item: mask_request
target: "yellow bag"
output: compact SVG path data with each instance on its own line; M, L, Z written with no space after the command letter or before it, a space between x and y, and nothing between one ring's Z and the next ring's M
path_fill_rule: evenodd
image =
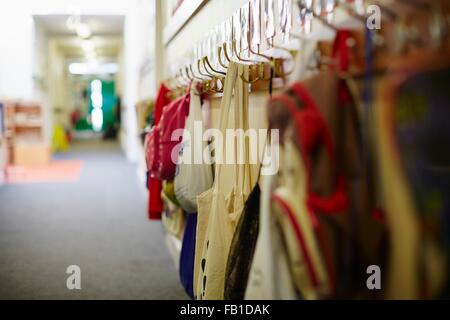
M164 204L164 209L162 215L162 222L166 231L177 238L181 240L183 235L185 224L185 214L183 210L179 207L172 203L172 202L162 191L162 197Z
M53 129L52 146L52 150L55 151L60 151L64 152L68 150L69 146L69 144L66 133L65 133L64 129L61 125L55 124Z
M166 198L172 202L175 206L180 207L182 207L181 206L176 196L175 190L174 187L174 181L172 180L166 180L164 181L163 182L163 187L162 191Z

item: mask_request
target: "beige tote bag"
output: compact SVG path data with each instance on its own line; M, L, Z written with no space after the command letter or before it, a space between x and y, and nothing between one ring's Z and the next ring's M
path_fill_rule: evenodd
M228 255L235 228L244 207L245 202L252 188L256 182L256 175L252 174L252 166L248 164L249 145L247 139L240 141L234 135L235 148L215 149L216 162L215 177L212 188L198 196L198 218L196 256L196 263L194 269L194 281L197 281L196 292L196 299L224 299L224 281ZM225 130L238 128L246 130L248 126L248 95L247 86L242 80L240 75L247 72L247 66L230 63L225 82L223 95L220 107L220 130L223 134L223 146L227 145ZM234 164L224 164L227 154L234 151ZM239 152L243 152L245 163L235 163L239 158ZM229 115L234 115L234 121Z

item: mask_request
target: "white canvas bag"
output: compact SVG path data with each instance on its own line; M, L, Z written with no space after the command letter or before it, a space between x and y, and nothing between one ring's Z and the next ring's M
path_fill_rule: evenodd
M259 232L248 281L245 297L246 300L293 300L297 298L294 282L291 276L287 252L282 239L281 231L274 216L271 211L271 196L277 176L272 175L262 176L262 183L260 203L260 217ZM267 163L267 161L262 162Z
M203 141L204 126L202 116L201 99L197 89L197 83L194 82L191 87L190 94L190 101L189 114L186 120L185 130L183 136L180 149L179 162L174 181L175 194L181 206L186 212L191 213L197 212L197 196L211 187L213 182L213 173L210 154L204 151L209 149L207 141Z

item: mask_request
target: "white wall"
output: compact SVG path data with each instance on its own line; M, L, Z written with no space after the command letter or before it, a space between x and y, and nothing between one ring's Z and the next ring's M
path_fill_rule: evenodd
M63 119L63 114L55 115L53 113L53 109L58 108L58 109L65 108L65 104L67 103L67 99L66 74L64 57L62 53L58 48L58 43L56 39L50 38L48 45L48 52L49 62L47 72L49 76L49 90L51 105L51 112L54 117L54 121L59 124L63 125L67 124L68 119Z
M33 69L33 60L32 55L33 47L33 21L31 15L27 14L26 9L21 6L22 1L1 1L0 8L0 98L29 99L33 99L33 83L32 79Z
M33 22L34 32L33 47L35 51L33 57L33 66L32 64L33 71L32 75L33 83L33 98L40 101L43 107L44 115L43 113L44 121L44 134L45 140L49 142L51 140L52 132L52 127L53 117L51 103L49 95L49 74L48 72L50 64L48 63L49 59L48 49L49 43L49 39L45 28L39 23Z
M124 50L123 55L124 63L123 86L123 130L121 137L122 145L126 146L126 150L127 158L131 161L139 161L143 159L143 150L139 140L139 133L137 127L136 107L137 102L145 98L154 97L156 89L153 72L151 72L142 77L141 72L143 66L154 57L154 33L151 28L154 17L154 0L137 0L135 6L131 7L126 16L124 30Z
M140 75L139 98L144 99L152 98L156 95L155 70L155 6L153 1L147 1L140 4L139 17L138 21L140 30L139 34L141 46L139 52L141 53L140 70Z

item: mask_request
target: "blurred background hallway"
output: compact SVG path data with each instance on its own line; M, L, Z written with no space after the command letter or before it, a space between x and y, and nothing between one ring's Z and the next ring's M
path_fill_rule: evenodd
M99 140L76 141L68 153L56 156L57 160L73 159L82 161L82 167L76 182L62 182L5 185L0 192L0 299L81 299L175 299L186 298L178 279L176 270L164 242L164 234L161 223L144 221L143 213L147 209L144 189L136 174L136 165L128 163L117 142L104 142ZM70 265L77 265L81 267L82 290L66 290L66 268Z
M154 98L162 72L153 65L162 40L155 27L161 21L156 12L161 9L161 2L153 0L63 0L18 0L0 4L0 299L178 299L187 297L180 283L174 256L165 244L168 240L161 221L148 221L148 194L142 136L150 123L148 118L149 102ZM66 268L74 264L81 268L81 290L68 290Z

